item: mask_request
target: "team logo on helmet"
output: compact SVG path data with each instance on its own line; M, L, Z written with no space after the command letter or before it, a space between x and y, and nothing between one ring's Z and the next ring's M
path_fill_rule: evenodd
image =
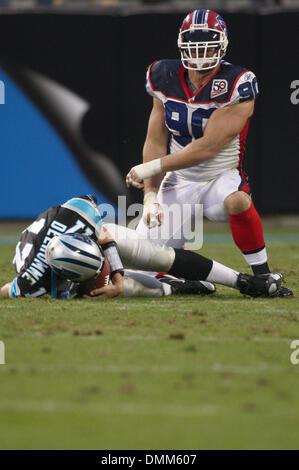
M219 25L222 30L222 31L226 32L227 31L226 24L222 17L219 14L216 18L217 21Z

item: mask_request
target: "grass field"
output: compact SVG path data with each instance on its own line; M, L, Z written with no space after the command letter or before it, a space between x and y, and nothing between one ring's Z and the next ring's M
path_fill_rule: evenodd
M236 291L220 286L213 298L183 297L170 297L162 299L114 299L102 302L85 300L56 301L49 298L33 299L0 299L0 340L4 341L6 350L6 365L0 365L0 449L92 449L198 449L299 448L299 367L290 363L290 341L299 338L299 297L298 292L299 226L274 226L270 223L265 226L272 271L284 272L288 286L298 293L294 299L252 299L243 297ZM239 270L250 272L231 240L227 226L207 226L205 243L201 252ZM12 260L16 233L23 224L2 224L0 243L0 283L13 277Z

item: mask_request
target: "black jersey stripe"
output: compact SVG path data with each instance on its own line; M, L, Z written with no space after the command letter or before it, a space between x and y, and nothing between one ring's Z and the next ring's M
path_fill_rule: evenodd
M98 268L98 266L92 265L81 261L63 257L58 257L60 258L56 258L53 260L51 261L63 261L72 264L84 267L95 270L99 269Z
M63 240L61 240L62 243L71 250L80 254L85 255L85 256L93 259L97 261L101 261L101 258L77 247L73 245L72 245L67 242Z

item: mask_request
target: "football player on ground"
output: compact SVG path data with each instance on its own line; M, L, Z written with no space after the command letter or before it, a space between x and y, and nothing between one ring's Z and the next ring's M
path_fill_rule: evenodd
M161 60L153 63L148 69L145 89L153 98L153 107L150 117L143 152L143 163L132 168L127 176L127 186L144 187L144 216L136 230L147 237L177 248L183 248L185 241L183 235L178 239L177 235L181 228L180 218L163 232L171 234L163 237L160 226L163 222L163 205L170 206L175 202L181 206L185 203L202 204L204 216L213 221L229 221L234 240L255 275L264 277L271 276L268 264L261 220L251 199L248 181L242 167L246 137L250 120L254 112L254 103L258 92L257 81L254 73L240 66L233 65L223 60L228 46L228 37L226 23L220 15L209 9L194 10L186 16L179 31L178 46L182 60ZM280 297L290 297L294 294L286 287L281 287ZM170 136L170 153L166 152ZM176 230L176 237L171 236Z
M173 294L207 294L215 292L214 282L238 289L242 293L256 297L260 296L269 297L277 295L283 276L276 274L269 278L263 279L240 273L209 259L190 251L154 244L148 240L142 240L134 230L113 224L103 224L101 216L96 204L96 198L91 196L73 197L62 205L53 207L42 213L28 228L23 231L15 253L14 261L16 276L13 281L4 285L1 290L2 295L14 297L36 297L49 293L56 298L71 298L78 293L77 283L89 279L87 273L94 277L98 275L102 266L101 253L109 260L111 272L111 284L90 290L88 297L99 299L117 296L122 293L126 295L153 295L157 296ZM153 277L130 271L130 269L170 273L168 277L163 277L160 281ZM76 281L74 286L69 280ZM178 276L187 280L178 280ZM128 269L124 272L123 266ZM102 251L97 250L100 246Z

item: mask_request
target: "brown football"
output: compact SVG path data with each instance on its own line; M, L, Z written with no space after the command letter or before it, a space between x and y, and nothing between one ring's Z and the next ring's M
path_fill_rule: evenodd
M87 295L93 290L97 288L103 287L109 284L110 282L110 276L111 270L109 262L105 257L104 265L102 270L100 274L95 278L86 281L81 283L80 285L80 289L78 291L80 295L87 294Z

